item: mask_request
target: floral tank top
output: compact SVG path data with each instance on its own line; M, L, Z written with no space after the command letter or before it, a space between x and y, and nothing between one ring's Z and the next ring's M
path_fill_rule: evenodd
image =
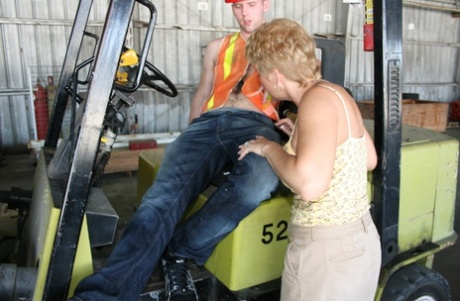
M367 150L365 137L357 138L352 138L348 111L343 98L336 90L329 86L319 85L332 91L339 97L344 107L348 126L348 139L336 148L336 159L334 163L332 179L328 187L322 195L315 199L306 201L301 199L295 192L292 208L291 223L303 226L334 225L340 225L349 223L354 221L361 217L370 207L367 191ZM290 139L284 147L288 153L294 155L295 153L292 148Z

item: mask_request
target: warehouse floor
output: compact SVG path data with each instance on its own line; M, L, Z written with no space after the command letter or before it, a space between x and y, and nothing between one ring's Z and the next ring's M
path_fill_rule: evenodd
M111 202L120 217L119 224L121 230L132 214L134 209L133 204L136 200L137 188L137 176L136 172L129 173L120 173L106 174L103 180L102 188ZM33 178L35 169L33 157L28 152L22 151L17 152L7 152L0 155L0 191L9 191L13 185L25 189L32 189L33 185ZM460 301L460 260L460 244L458 241L454 246L446 249L436 254L433 268L444 276L450 283L453 301ZM460 233L460 186L457 185L457 192L455 228L457 233ZM449 128L446 133L460 140L460 128ZM103 252L110 252L106 248Z

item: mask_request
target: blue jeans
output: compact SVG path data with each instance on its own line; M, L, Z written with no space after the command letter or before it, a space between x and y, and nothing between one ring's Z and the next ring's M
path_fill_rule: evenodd
M264 200L269 199L279 183L278 178L264 157L249 153L243 160L238 161L239 145L260 135L279 143L279 136L269 118L259 113L244 110L223 108L206 113L194 120L166 150L156 178L153 184L145 194L140 205L108 260L105 268L81 281L74 294L81 300L119 300L128 301L137 299L166 247L174 255L192 259L199 265L203 265L214 249L217 243L236 227L240 221L255 209ZM201 209L176 228L186 209L222 170L229 163L233 164L231 171L225 180L209 198Z

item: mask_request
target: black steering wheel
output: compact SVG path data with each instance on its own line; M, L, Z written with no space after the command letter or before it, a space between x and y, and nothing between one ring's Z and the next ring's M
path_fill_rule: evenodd
M170 97L175 97L179 94L174 84L158 69L152 64L146 61L145 66L147 70L152 72L154 74L150 74L144 70L141 78L141 84L145 84L145 85L154 89ZM166 85L168 89L158 86L154 81L161 81Z

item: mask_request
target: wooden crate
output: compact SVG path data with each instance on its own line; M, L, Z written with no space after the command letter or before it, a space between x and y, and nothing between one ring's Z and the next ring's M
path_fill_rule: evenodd
M129 172L138 170L138 161L139 155L142 151L146 151L145 149L139 150L132 150L122 147L124 148L113 149L110 156L109 160L104 170L105 174L111 173L122 172Z
M437 102L433 102L422 100L414 100L406 99L402 101L402 123L405 124L429 129L440 132L445 132L447 126L449 107L449 103ZM374 100L368 100L366 101L358 101L357 103L362 115L364 119L374 119Z
M137 171L139 162L139 155L143 152L148 152L152 150L157 148L164 149L166 146L166 144L160 144L155 148L138 149L134 150L128 148L130 147L125 147L117 148L112 150L111 155L107 164L105 167L104 172L106 174L111 173L122 172L126 172L130 173L132 171Z

